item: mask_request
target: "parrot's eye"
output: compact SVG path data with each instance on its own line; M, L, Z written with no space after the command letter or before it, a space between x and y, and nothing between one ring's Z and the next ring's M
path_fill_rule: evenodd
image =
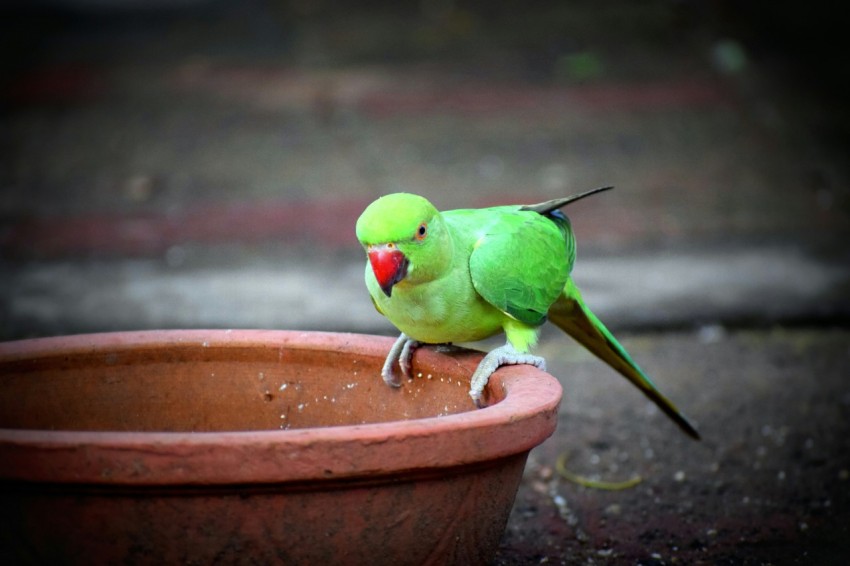
M423 223L419 225L416 235L416 239L421 241L422 240L426 237L427 233L427 224L423 222Z

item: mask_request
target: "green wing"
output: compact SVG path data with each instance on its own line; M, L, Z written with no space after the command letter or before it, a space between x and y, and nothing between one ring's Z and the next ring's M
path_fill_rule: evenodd
M481 214L470 214L466 220L478 224L473 236L475 240L469 262L470 272L474 288L485 300L503 312L524 323L535 326L545 323L549 307L560 295L568 278L572 263L572 235L565 217L544 215L514 207L501 207L477 211Z

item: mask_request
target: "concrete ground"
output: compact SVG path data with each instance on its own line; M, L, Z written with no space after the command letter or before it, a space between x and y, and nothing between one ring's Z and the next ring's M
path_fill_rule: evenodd
M845 239L850 232L848 79L837 21L822 5L775 5L769 14L722 2L543 3L533 9L501 3L423 1L408 9L378 2L358 11L333 3L187 1L187 3L68 1L6 4L0 16L0 339L125 329L259 327L394 333L372 308L362 283L364 260L352 232L359 211L380 194L400 190L421 193L443 208L544 200L611 183L616 189L569 207L580 250L574 274L588 302L669 396L700 425L702 443L687 440L620 378L555 330L546 330L538 350L566 389L558 432L532 453L496 563L577 563L840 564L850 556L850 381L850 267ZM587 477L617 482L639 474L641 482L619 491L593 489L563 478L557 462L566 455L566 468Z

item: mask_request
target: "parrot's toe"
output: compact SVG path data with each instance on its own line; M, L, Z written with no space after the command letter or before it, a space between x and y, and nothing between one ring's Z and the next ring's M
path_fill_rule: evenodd
M469 394L477 408L483 408L482 398L483 392L492 374L500 367L504 365L517 365L521 364L534 365L545 372L546 366L545 361L542 357L519 353L509 343L491 351L482 360L472 376Z
M405 377L409 379L413 377L412 366L412 359L413 351L421 345L420 342L410 339L406 339L401 351L398 362L403 375Z
M402 376L409 378L412 376L412 358L413 352L420 344L419 342L411 339L402 333L393 345L388 354L382 369L381 374L385 383L394 387L401 387L401 378L395 369L397 364L401 372Z
M381 373L383 379L386 384L393 387L401 387L401 380L400 378L393 369L385 369Z

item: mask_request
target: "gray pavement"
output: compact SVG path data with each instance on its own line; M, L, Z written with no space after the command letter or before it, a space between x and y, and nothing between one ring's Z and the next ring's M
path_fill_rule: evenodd
M278 328L388 333L394 330L373 308L363 285L364 258L352 253L318 261L282 254L245 257L224 252L202 259L186 259L187 252L172 251L165 259L57 260L5 266L5 275L0 284L0 305L6 338L112 330L171 328ZM850 317L850 265L816 259L793 247L765 247L641 254L582 258L573 273L592 309L614 328L634 331L701 327L844 322Z
M850 332L845 328L776 328L772 330L670 332L629 336L623 343L659 385L698 425L704 440L696 444L683 435L624 380L557 336L548 336L540 348L565 388L557 433L532 453L499 556L499 564L557 563L568 564L844 564L848 555L848 517L850 470L847 416L850 404L847 370L850 359ZM597 480L622 481L640 477L642 481L630 489L612 491L584 488L559 476L556 462L566 454L569 471Z
M538 350L566 388L559 430L532 454L496 563L706 564L843 564L850 555L850 463L848 458L850 266L846 243L850 230L848 76L839 45L846 34L821 3L773 5L769 16L746 5L699 2L542 3L534 8L472 2L372 3L367 11L323 3L275 2L98 3L94 2L7 3L0 11L0 339L145 328L286 328L394 333L372 308L362 284L364 260L353 236L354 220L371 198L401 189L426 195L442 208L539 201L613 183L618 188L568 209L580 244L575 276L589 303L669 396L700 425L705 440L691 443L620 378L554 330L545 330ZM644 478L633 489L611 492L580 487L559 476L556 463L566 453L571 470L600 479Z

